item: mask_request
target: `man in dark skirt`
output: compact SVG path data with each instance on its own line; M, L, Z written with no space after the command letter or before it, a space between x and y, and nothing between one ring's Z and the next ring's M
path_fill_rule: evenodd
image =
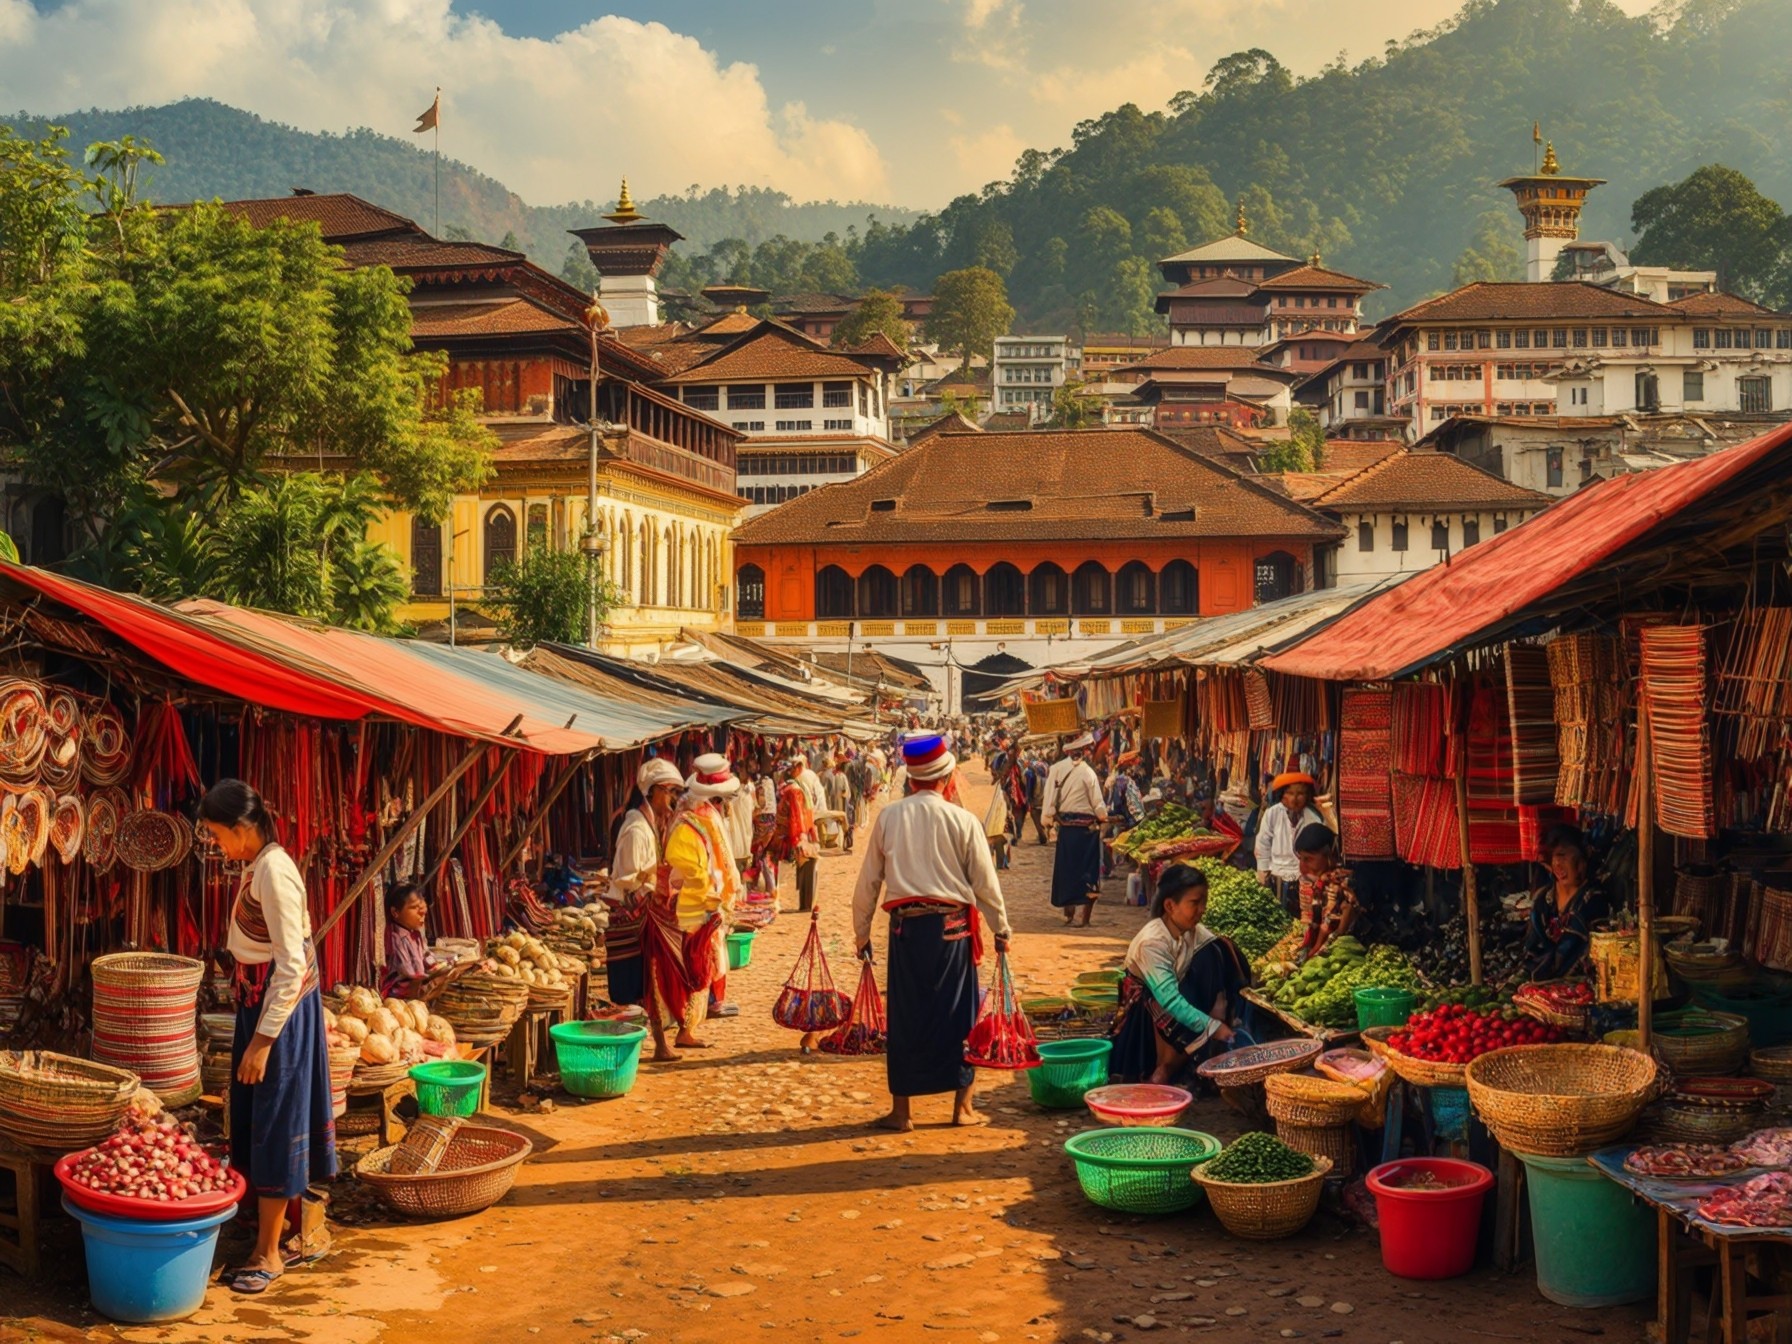
M1087 733L1066 745L1065 755L1048 776L1043 809L1045 825L1058 828L1050 902L1064 911L1067 924L1075 922L1080 909L1082 926L1088 926L1101 885L1101 829L1109 818L1099 778L1085 757L1094 740Z
M993 929L997 950L1005 949L1010 933L1001 888L981 823L971 812L947 801L941 792L957 766L942 737L930 734L906 738L902 752L912 793L881 811L871 827L854 899L855 943L862 958L871 958L872 923L882 891L882 907L889 915L886 1066L893 1107L877 1124L898 1131L912 1130L911 1098L945 1092L955 1093L953 1124L970 1126L984 1122L973 1106L974 1070L965 1062L964 1049L978 1010L977 964L981 958L980 910Z

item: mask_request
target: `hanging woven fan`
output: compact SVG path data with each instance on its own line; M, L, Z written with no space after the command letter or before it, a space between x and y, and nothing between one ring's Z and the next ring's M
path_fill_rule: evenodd
M8 793L0 803L0 842L4 849L4 860L8 872L15 876L23 873L30 863L29 845L30 840L25 821L18 809L18 797Z
M46 726L48 741L39 769L41 782L53 792L67 791L76 781L80 774L84 722L79 705L74 696L63 690L50 694L46 703Z
M41 692L34 683L12 680L0 684L0 776L19 782L33 782L47 743L46 712Z
M115 847L117 860L136 871L149 872L161 871L179 864L190 851L193 837L191 827L184 819L174 814L149 810L138 810L124 817L119 824Z
M122 714L110 704L100 704L87 718L81 745L81 773L91 783L103 786L117 784L125 778L131 763L131 745L129 733Z
M51 815L50 843L64 864L70 864L81 853L86 824L86 810L81 796L70 793L57 798Z
M116 844L120 823L129 806L128 801L118 789L101 789L89 799L83 841L83 853L88 863L94 870L103 872L111 868L116 858Z
M22 827L28 862L40 866L48 850L54 801L53 796L40 788L32 788L18 795L15 810Z

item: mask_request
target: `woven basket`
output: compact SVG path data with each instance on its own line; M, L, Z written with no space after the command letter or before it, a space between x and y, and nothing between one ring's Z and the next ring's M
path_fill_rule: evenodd
M1265 1080L1266 1107L1270 1116L1291 1125L1305 1127L1331 1127L1347 1123L1356 1117L1371 1094L1367 1090L1349 1083L1302 1074L1277 1074Z
M507 1130L467 1125L456 1133L435 1172L410 1175L393 1174L388 1167L396 1147L379 1148L361 1160L356 1170L356 1178L373 1188L389 1207L403 1215L420 1218L458 1217L481 1211L502 1199L513 1185L518 1168L532 1151L532 1144L524 1137Z
M1323 1043L1317 1040L1301 1039L1279 1041L1228 1052L1209 1060L1198 1067L1197 1073L1224 1089L1244 1087L1261 1082L1273 1075L1305 1068L1323 1051Z
M538 986L530 986L527 1001L527 1010L531 1012L554 1011L565 1011L570 1007L573 996L573 987L569 985L559 988Z
M202 1083L197 1041L197 994L205 972L202 961L158 953L128 952L98 957L91 965L93 984L91 1053L96 1062L131 1071L168 1107L186 1105L201 1095Z
M1720 1025L1720 1030L1692 1035L1678 1035L1660 1028L1651 1035L1654 1054L1678 1076L1711 1076L1738 1073L1749 1059L1748 1019L1738 1015L1700 1010L1695 1020L1709 1020Z
M421 1115L410 1125L403 1140L389 1158L387 1166L388 1173L401 1176L433 1173L438 1170L448 1151L453 1139L466 1122L461 1118Z
M348 1086L348 1094L353 1095L366 1095L384 1090L408 1078L411 1061L406 1060L391 1064L375 1065L357 1064Z
M1249 1184L1218 1181L1206 1177L1198 1166L1191 1176L1201 1186L1223 1226L1233 1235L1245 1240L1273 1240L1292 1235L1303 1229L1315 1214L1326 1177L1332 1169L1329 1157L1315 1156L1315 1170L1309 1175L1280 1182Z
M1357 1146L1351 1124L1305 1125L1278 1119L1276 1127L1277 1136L1289 1147L1316 1157L1324 1157L1332 1163L1332 1176L1348 1179L1355 1173Z
M1387 1043L1388 1036L1401 1028L1380 1027L1366 1030L1362 1034L1363 1043L1372 1053L1385 1060L1393 1072L1403 1080L1416 1086L1463 1086L1467 1066L1421 1060L1397 1051Z
M26 1147L61 1154L95 1145L111 1135L141 1084L137 1076L128 1071L57 1053L0 1051L0 1136Z
M1522 987L1514 997L1513 1006L1520 1012L1538 1021L1578 1034L1584 1033L1587 1029L1590 1017L1591 1005L1578 1005L1570 1007L1557 1007L1541 1000L1531 998L1523 991L1533 987L1564 987L1585 983L1581 978L1569 978L1533 982Z
M1662 1101L1655 1116L1654 1131L1659 1138L1680 1142L1722 1145L1733 1143L1761 1126L1767 1110L1765 1101L1745 1108L1711 1106L1670 1096Z
M1751 1051L1749 1058L1749 1072L1755 1077L1781 1085L1792 1084L1792 1046L1776 1046Z
M1692 985L1730 992L1748 987L1755 974L1738 951L1716 952L1711 944L1676 942L1664 946L1664 955L1672 974Z
M1633 1128L1644 1107L1656 1096L1660 1070L1655 1060L1637 1051L1602 1045L1561 1044L1511 1047L1487 1053L1466 1066L1466 1082L1472 1107L1502 1146L1521 1154L1562 1157L1578 1156L1623 1137Z

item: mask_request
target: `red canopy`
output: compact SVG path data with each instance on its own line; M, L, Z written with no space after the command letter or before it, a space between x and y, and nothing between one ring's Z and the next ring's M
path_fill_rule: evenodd
M1736 480L1742 473L1781 454L1792 441L1792 424L1746 443L1682 464L1618 477L1582 490L1517 527L1489 539L1367 601L1294 646L1262 660L1260 665L1283 673L1333 681L1381 681L1416 669L1540 602L1569 581L1608 560L1690 506Z

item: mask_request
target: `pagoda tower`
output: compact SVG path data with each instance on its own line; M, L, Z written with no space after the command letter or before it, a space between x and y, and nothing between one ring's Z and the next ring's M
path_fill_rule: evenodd
M1580 215L1588 193L1606 180L1563 175L1551 142L1535 175L1511 177L1497 184L1512 191L1525 224L1527 282L1549 281L1563 246L1578 239Z

